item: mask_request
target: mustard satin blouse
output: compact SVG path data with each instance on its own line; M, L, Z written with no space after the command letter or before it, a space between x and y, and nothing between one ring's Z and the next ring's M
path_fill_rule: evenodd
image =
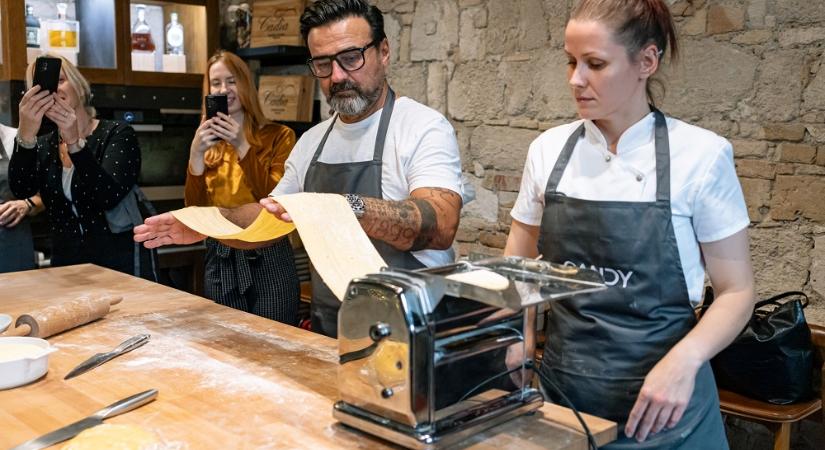
M264 126L259 131L260 146L251 146L244 158L239 160L234 147L227 143L221 142L207 151L207 158L216 163L206 167L204 174L197 176L188 171L185 187L185 206L205 206L234 207L249 203L256 203L271 192L283 176L285 162L296 142L295 132L284 125L271 123Z

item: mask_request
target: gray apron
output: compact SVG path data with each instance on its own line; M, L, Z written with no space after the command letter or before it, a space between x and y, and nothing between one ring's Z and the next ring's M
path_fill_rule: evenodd
M383 151L388 128L394 105L395 95L391 88L388 92L381 115L372 160L357 162L330 164L318 161L338 116L335 116L318 146L307 171L304 186L304 192L347 194L351 193L366 197L382 198L382 179ZM341 302L336 298L313 268L311 272L312 292L311 310L312 330L333 338L337 338L337 317ZM398 250L383 241L371 240L375 247L389 266L411 269L424 267L411 253Z
M618 422L619 439L604 448L687 449L724 449L728 447L719 409L718 395L710 366L707 362L698 370L693 395L683 417L675 427L650 436L642 444L624 436L623 429L646 375L665 354L692 329L696 321L686 286L673 227L670 200L670 160L667 125L663 114L654 109L657 189L655 202L590 201L568 197L556 190L578 140L585 133L583 124L572 134L561 153L548 181L539 241L539 253L549 261L594 268L602 272L610 288L598 293L571 298L550 304L547 328L548 334L540 370L556 384L579 410ZM544 386L552 401L562 403L554 390Z
M0 225L0 269L0 273L11 272L31 269L35 268L35 263L33 242L29 219L25 217L17 226L10 228ZM0 141L0 203L16 199L10 189L8 177L9 156Z

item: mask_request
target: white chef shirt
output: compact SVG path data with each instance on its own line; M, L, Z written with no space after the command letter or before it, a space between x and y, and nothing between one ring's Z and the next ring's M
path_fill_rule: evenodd
M566 141L583 121L586 135L579 140L557 188L567 196L587 200L645 202L655 202L656 184L654 130L654 115L650 113L623 133L617 145L617 154L610 153L604 136L593 122L581 120L547 130L530 145L519 194L511 214L512 218L527 225L540 226L544 205L544 196L549 176ZM672 222L690 299L694 305L701 301L705 274L699 244L724 239L748 226L749 220L743 194L735 171L732 147L728 141L712 132L672 118L667 118L671 159L670 168ZM634 224L615 224L630 227Z
M0 124L0 139L4 147L6 155L10 158L14 148L14 140L17 133L17 129ZM2 155L0 155L0 159L2 159Z
M463 195L460 157L454 129L442 114L407 97L396 98L383 151L382 182L383 199L398 201L408 198L412 191L419 188L444 188ZM337 119L318 161L333 164L372 160L382 108L360 122L348 124ZM271 194L280 195L302 192L307 171L312 158L332 119L330 118L313 127L300 137L285 164L285 173ZM430 267L454 262L454 252L450 250L423 250L412 253L423 265Z

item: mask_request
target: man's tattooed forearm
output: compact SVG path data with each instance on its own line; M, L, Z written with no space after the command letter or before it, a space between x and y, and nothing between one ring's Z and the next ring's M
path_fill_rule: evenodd
M432 205L426 200L416 198L410 199L418 208L420 215L420 226L417 236L411 246L410 250L415 251L428 248L428 246L438 233L437 220L437 215Z
M366 212L361 221L368 236L384 241L399 249L408 250L416 238L421 227L421 215L416 204L410 200L396 201L388 201L372 198L364 198Z
M365 215L360 221L368 237L381 240L400 250L419 250L433 248L444 249L451 245L457 227L461 204L461 195L447 189L433 188L423 188L415 191L416 196L400 201L389 201L373 198L364 198L365 206Z

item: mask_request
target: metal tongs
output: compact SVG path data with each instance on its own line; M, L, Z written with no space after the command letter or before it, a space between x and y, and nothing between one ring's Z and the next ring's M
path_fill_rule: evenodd
M150 335L146 334L142 334L133 337L125 341L113 350L109 352L96 354L83 362L69 372L63 379L66 380L76 377L115 358L116 357L133 350L144 345L149 341Z

